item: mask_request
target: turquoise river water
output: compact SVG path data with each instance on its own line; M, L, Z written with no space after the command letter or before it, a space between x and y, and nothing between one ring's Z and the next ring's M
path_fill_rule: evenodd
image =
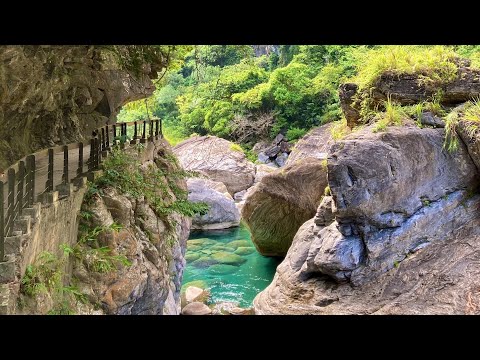
M240 227L222 230L208 231L198 231L192 232L187 243L186 259L187 263L184 273L183 284L195 281L192 285L202 285L210 290L210 302L215 303L226 301L238 302L240 306L245 307L251 306L254 298L258 293L267 287L273 278L276 268L280 261L279 259L264 257L257 252L251 240L250 234L247 228L242 225Z

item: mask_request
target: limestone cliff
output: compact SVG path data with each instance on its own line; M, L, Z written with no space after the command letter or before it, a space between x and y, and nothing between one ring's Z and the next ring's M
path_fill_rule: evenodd
M163 65L160 58L156 64L142 64L140 73L135 74L131 73L118 64L112 52L103 47L95 46L0 46L0 172L26 154L54 145L65 144L81 140L91 135L91 131L113 121L121 106L130 101L144 98L152 94L154 88L151 78L155 78Z
M415 75L390 76L384 73L375 85L371 100L376 101L391 97L397 101L396 106L419 103L420 112L412 116L416 122L406 113L400 116L400 122L378 129L374 116L362 118L351 100L357 88L355 84L344 84L339 90L344 114L353 132L328 147L327 180L331 195L323 198L314 217L303 224L296 234L284 260L278 267L274 281L253 300L256 314L480 314L478 263L477 255L480 247L479 216L480 197L478 193L479 139L478 121L467 114L476 105L466 100L478 95L478 83L472 80L477 71L461 68L460 72L468 75L458 77L443 87L445 93L438 105L438 115L422 107L423 101L433 94L435 89L424 89ZM458 102L467 102L452 110L452 106ZM448 112L444 119L438 118Z
M38 206L40 211L33 223L33 229L20 238L18 249L12 247L18 267L13 280L5 286L11 289L9 298L17 297L15 301L6 302L5 313L35 314L145 314L156 315L180 313L180 292L185 260L186 243L190 231L191 219L180 212L158 207L158 203L173 204L182 197L186 198L186 180L181 176L182 171L170 150L168 143L163 140L158 140L143 147L129 147L118 156L122 157L130 154L138 158L140 169L135 173L133 168L120 167L116 170L109 165L104 171L96 174L96 178L86 189L84 185L69 197L64 198L53 204ZM125 189L120 182L109 181L105 174L110 171L124 171L136 176L156 172L154 193L159 197L152 199L137 194L138 188ZM62 222L68 223L70 227L62 226Z
M118 267L116 271L103 273L96 271L87 257L78 257L74 263L72 276L75 280L80 291L87 295L89 302L100 307L103 313L124 315L129 314L172 315L180 313L180 292L185 260L186 242L190 231L191 219L176 212L168 214L161 214L150 201L144 197L136 199L130 195L123 193L114 186L108 186L84 203L83 211L92 213L91 218L83 222L89 229L102 228L111 228L113 223L122 226L119 231L100 234L97 247L107 246L115 255L124 254L131 265ZM170 176L182 170L173 159L169 146L165 141L150 144L143 155L142 164L147 169L149 165L161 169L165 175L158 181L168 187L164 190L170 194L170 202L177 200L175 193L177 187L186 192L186 180L176 177L172 183ZM85 244L82 251L89 251L89 245Z

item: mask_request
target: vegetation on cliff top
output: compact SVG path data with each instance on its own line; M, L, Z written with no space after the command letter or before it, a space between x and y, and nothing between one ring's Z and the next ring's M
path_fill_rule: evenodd
M256 140L275 136L279 132L286 134L291 141L298 138L311 128L328 122L341 120L342 115L338 95L338 85L347 81L356 82L361 90L370 91L381 74L419 74L421 81L430 86L436 87L455 78L458 68L458 57L470 58L473 67L480 64L479 46L388 46L286 45L276 46L277 51L255 58L251 46L217 45L195 46L186 56L182 66L167 73L158 83L154 95L148 99L130 103L120 112L119 119L126 121L139 120L154 116L162 118L166 137L174 144L193 134L205 135L210 134L240 143L248 151ZM244 124L252 124L251 128Z

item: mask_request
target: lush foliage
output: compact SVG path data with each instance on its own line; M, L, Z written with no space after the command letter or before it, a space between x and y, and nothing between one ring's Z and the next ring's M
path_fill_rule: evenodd
M385 73L404 74L420 74L425 82L432 85L439 84L453 80L457 74L457 66L454 61L457 56L453 48L442 46L384 46L377 49L373 49L364 53L359 57L356 65L359 70L354 80L358 84L360 89L368 88L374 85L379 76Z
M64 251L60 257L46 251L40 254L35 262L27 266L25 273L21 280L21 285L20 290L23 295L33 299L42 294L49 294L52 300L52 307L48 314L55 315L70 315L75 313L74 309L77 303L88 303L87 296L79 290L76 286L71 284L65 286L64 282L66 262L68 258L68 253ZM62 243L61 249L68 246ZM20 302L21 307L24 303Z
M480 64L480 48L476 46L350 46L328 45L281 45L268 56L254 57L250 46L217 45L195 46L186 56L182 67L169 71L157 85L157 89L151 98L128 104L120 113L120 119L126 121L145 119L151 116L162 117L166 138L175 143L193 134L212 134L242 143L246 149L261 138L272 137L281 131L291 140L296 140L312 127L332 121L339 121L342 117L338 95L338 87L342 82L351 81L358 83L361 90L367 95L381 74L388 72L393 74L410 73L420 74L420 80L429 86L436 87L453 79L458 73L457 57L462 56L470 59L473 65ZM395 122L395 106L387 109L381 128ZM255 133L252 129L258 128L256 121L267 114L273 121L262 121L261 132ZM425 109L431 105L435 113L443 111L434 100L422 105ZM247 122L256 124L249 128Z
M207 204L203 203L192 203L187 200L187 191L180 188L177 184L177 180L189 176L196 175L182 170L174 171L165 171L153 164L149 165L146 169L142 168L135 154L122 151L118 149L114 149L109 156L103 163L103 174L91 185L87 195L91 195L99 191L106 186L113 186L125 194L128 194L137 199L144 197L153 207L158 215L168 215L175 212L191 217L198 213L205 214L208 210ZM176 161L173 157L170 161Z

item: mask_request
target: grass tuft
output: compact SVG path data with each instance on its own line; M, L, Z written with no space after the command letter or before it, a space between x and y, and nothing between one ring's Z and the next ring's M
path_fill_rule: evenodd
M333 122L330 128L330 130L333 140L336 141L343 139L346 136L351 132L351 129L347 126L347 122L345 118L341 118L343 119Z
M368 51L362 54L357 64L358 72L353 81L359 85L359 90L368 89L372 88L381 75L386 73L401 74L418 74L421 82L432 86L447 83L455 79L457 75L458 68L454 60L457 56L452 48L444 46L436 46L432 47L424 46L382 46L382 47Z
M402 119L408 116L407 115L400 105L398 105L393 102L389 96L385 104L385 111L382 115L381 119L377 121L375 125L372 130L373 132L386 131L387 126L398 125L402 125Z

